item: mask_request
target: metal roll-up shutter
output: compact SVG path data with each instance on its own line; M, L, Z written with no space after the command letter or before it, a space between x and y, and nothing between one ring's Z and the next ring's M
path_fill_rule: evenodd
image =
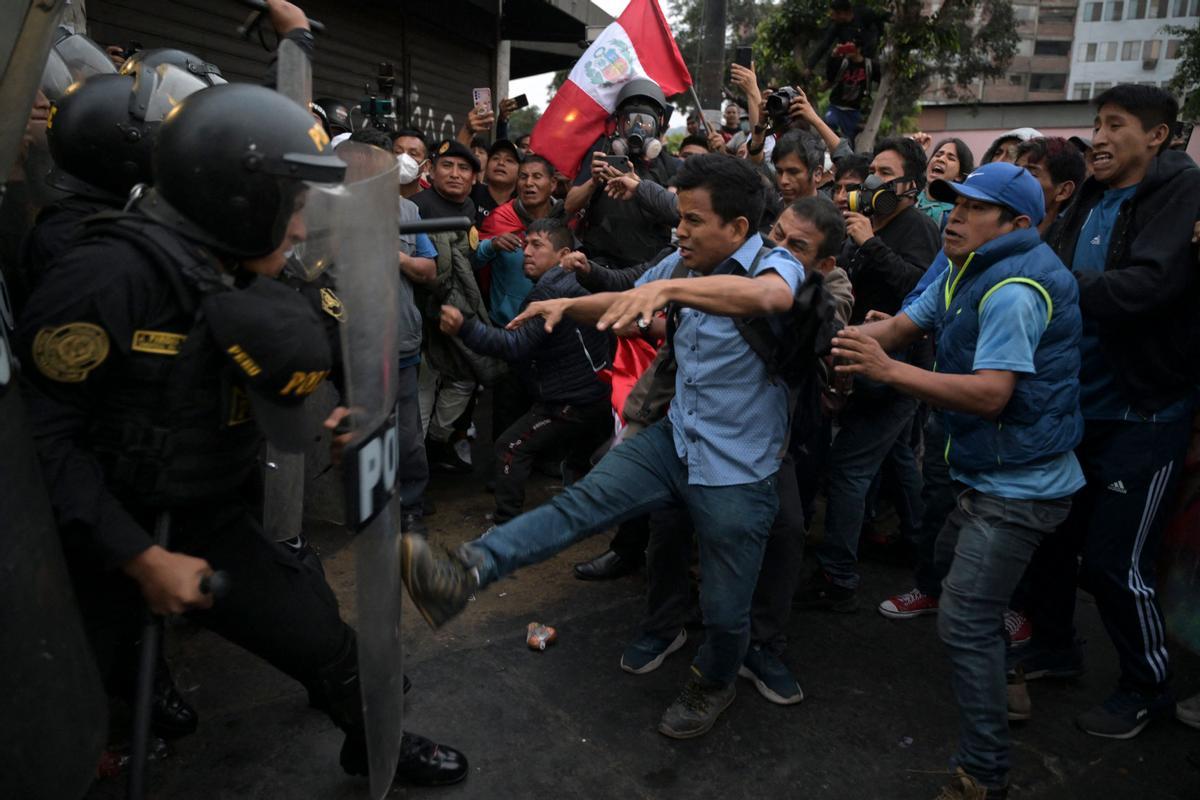
M309 0L303 4L306 14L325 23L328 35L318 37L314 73L314 96L332 96L355 103L365 98L368 83L373 93L379 62L388 61L395 65L398 115L406 110L413 124L433 140L452 137L465 118L474 88L493 85L497 3L484 0L443 0L439 2L337 2L333 0ZM147 48L178 46L218 65L228 80L262 82L270 57L257 42L238 39L236 29L246 16L245 8L230 0L90 0L87 5L90 36L102 45L138 43Z

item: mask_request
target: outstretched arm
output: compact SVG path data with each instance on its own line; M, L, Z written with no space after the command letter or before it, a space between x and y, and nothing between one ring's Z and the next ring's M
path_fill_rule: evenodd
M621 294L611 302L597 324L598 329L622 329L641 320L650 320L656 312L672 302L714 315L737 317L748 316L766 316L787 311L794 301L793 290L778 273L768 272L753 278L729 275L708 276L651 281Z

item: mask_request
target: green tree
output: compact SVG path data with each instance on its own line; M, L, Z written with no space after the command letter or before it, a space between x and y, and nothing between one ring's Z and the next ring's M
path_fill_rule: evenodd
M943 93L950 99L973 100L972 83L1004 76L1016 50L1018 36L1011 0L946 0L929 14L921 0L872 0L867 4L891 16L880 42L878 58L880 81L873 94L870 111L857 144L860 150L871 148L885 118L897 129L912 112L922 93L938 78L943 82ZM814 78L805 75L804 67L810 44L818 40L828 22L828 0L783 0L759 27L755 46L759 61L767 66L766 74L780 81L812 82Z
M531 133L534 127L542 115L542 111L538 105L529 105L510 114L508 120L509 137L514 139L519 135Z
M1183 99L1182 118L1189 121L1200 119L1200 57L1200 25L1192 27L1182 26L1166 26L1163 31L1173 36L1179 36L1182 40L1179 56L1180 60L1170 84L1170 90Z

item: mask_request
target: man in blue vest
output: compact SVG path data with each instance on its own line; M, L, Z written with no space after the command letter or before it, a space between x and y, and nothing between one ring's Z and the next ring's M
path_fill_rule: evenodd
M954 665L953 684L960 709L961 727L955 774L938 798L988 800L1006 797L1010 744L1008 728L1003 616L1012 593L1042 539L1066 519L1072 494L1085 484L1081 468L1072 451L1082 438L1083 422L1079 406L1080 322L1078 283L1036 231L1044 215L1044 196L1038 181L1023 168L996 162L974 171L961 185L939 180L929 185L932 198L954 204L943 238L949 267L917 300L894 318L844 329L833 342L839 370L885 383L939 408L947 435L944 453L953 479L961 485L958 499L939 536L938 547L954 547L953 561L942 588L939 632ZM887 357L928 331L937 335L937 361L932 372Z

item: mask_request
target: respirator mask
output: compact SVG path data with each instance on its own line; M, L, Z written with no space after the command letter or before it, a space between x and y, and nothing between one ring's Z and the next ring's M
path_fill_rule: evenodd
M630 107L620 112L616 132L612 140L612 150L614 155L623 155L631 157L639 157L649 160L655 159L662 152L662 144L657 137L659 124L658 116L650 109L642 107Z
M847 202L850 211L868 216L876 214L885 217L897 211L903 198L913 195L916 191L896 192L896 183L912 181L908 176L901 176L886 182L877 175L869 175L859 188L848 193Z

